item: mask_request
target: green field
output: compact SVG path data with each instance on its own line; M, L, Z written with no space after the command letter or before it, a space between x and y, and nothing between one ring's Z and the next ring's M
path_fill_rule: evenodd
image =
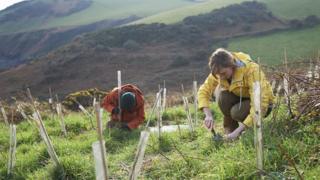
M94 0L94 1L90 8L87 9L78 13L75 13L69 16L55 19L49 22L45 27L67 26L70 25L78 25L85 24L107 19L118 19L127 17L133 15L144 17L164 11L172 9L189 5L198 4L190 1L178 0L160 0L162 1L154 0L107 0L109 1L103 0Z
M268 7L274 14L275 15L281 18L288 19L301 19L306 17L310 15L313 15L320 16L320 1L318 0L259 0L259 1L266 3Z
M256 179L256 168L255 149L253 141L253 129L249 130L238 140L234 142L213 142L211 133L204 129L200 121L193 134L185 130L163 134L160 141L155 134L150 136L146 150L143 167L140 178L145 179ZM23 122L17 126L17 147L16 162L11 179L91 179L95 179L93 158L91 144L97 140L96 131L91 129L90 121L79 113L72 113L66 116L66 128L68 132L67 138L62 135L58 119L50 119L50 116L45 117L45 125L64 171L55 167L47 152L44 144L35 126ZM264 169L269 179L290 179L299 177L292 166L284 155L294 159L295 165L306 179L316 179L320 174L320 167L316 160L320 159L318 149L320 140L316 131L317 121L308 121L307 126L297 121L289 123L285 108L281 108L276 120L268 118L264 122ZM119 130L112 130L110 135L106 129L104 136L106 144L109 175L114 179L127 179L129 171L133 162L140 135L140 130L136 130L130 133ZM6 174L9 148L9 129L1 122L0 127L0 179L10 179ZM187 122L183 106L169 108L164 114L164 122L174 124L183 124ZM222 117L215 104L212 108L216 113L217 131L222 133ZM199 119L203 119L203 114L200 114ZM154 119L151 124L156 124Z
M214 9L217 9L231 4L243 2L247 0L210 0L210 1L202 4L189 6L186 7L182 7L178 9L165 12L148 17L134 22L129 24L148 23L152 23L159 22L169 24L176 23L183 20L186 17L210 12ZM311 15L315 15L320 16L320 1L316 0L302 0L304 1L296 0L257 0L258 2L262 2L266 4L269 9L277 16L284 19L301 19L307 16Z
M13 23L7 23L0 25L0 33L22 32L31 30L65 26L81 25L95 22L107 19L115 19L124 18L132 15L136 15L144 18L129 24L148 23L152 23L157 22L170 24L180 22L186 17L210 12L210 11L236 3L240 3L247 0L209 0L205 2L198 3L184 0L137 0L93 0L93 4L88 8L82 11L63 17L56 17L49 20L33 19L20 21ZM320 1L316 0L306 0L302 1L296 0L259 0L257 1L266 3L269 9L277 16L284 19L292 19L296 18L301 19L309 15L315 15L320 16ZM46 2L50 0L42 0Z
M252 58L256 59L257 57L261 57L261 62L271 65L279 64L283 62L284 52L285 47L287 50L288 59L293 61L300 60L307 60L316 57L320 48L320 38L319 34L320 30L320 26L315 26L317 27L307 29L286 31L257 37L245 37L232 40L228 45L228 49L235 51L242 51L251 54Z
M231 4L238 3L245 1L246 0L210 0L207 2L196 5L192 5L185 7L183 7L168 11L157 14L134 22L129 24L136 24L145 23L145 24L158 22L160 23L164 23L169 24L176 23L183 20L185 17L190 16L198 15L199 14L211 12L213 9L217 9Z
M4 33L21 32L38 29L43 29L55 27L81 25L88 24L103 20L110 19L116 19L125 18L129 16L134 15L141 17L146 17L158 13L176 8L190 5L199 4L195 2L182 0L119 0L93 0L91 6L86 9L68 16L60 17L55 17L48 19L43 20L36 18L28 19L24 19L20 21L12 23L5 23L0 25L0 33ZM38 0L40 1L49 2L53 0ZM5 14L0 12L0 16Z

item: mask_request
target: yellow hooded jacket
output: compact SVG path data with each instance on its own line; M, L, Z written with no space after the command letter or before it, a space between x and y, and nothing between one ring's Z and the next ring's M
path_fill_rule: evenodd
M260 80L261 88L261 109L263 117L268 108L269 104L274 103L275 98L273 94L271 86L269 82L261 70L260 77L259 76L259 65L252 61L249 55L241 52L234 52L233 55L235 59L242 62L242 65L236 68L230 85L227 80L221 80L218 75L216 79L211 73L200 87L198 92L199 110L205 107L209 107L210 100L215 90L218 85L222 88L231 92L240 97L238 98L245 97L250 98L250 113L243 122L247 127L252 127L253 123L253 118L255 113L254 109L253 94L253 83Z

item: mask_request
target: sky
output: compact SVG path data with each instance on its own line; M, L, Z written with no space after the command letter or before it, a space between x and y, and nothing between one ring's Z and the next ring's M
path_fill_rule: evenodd
M25 0L0 0L0 11L4 9L9 6L19 2L23 1Z

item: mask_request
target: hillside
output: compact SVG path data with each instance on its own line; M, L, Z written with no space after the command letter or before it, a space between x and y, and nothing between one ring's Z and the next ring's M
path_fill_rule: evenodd
M126 18L133 15L143 17L171 9L189 5L197 4L199 2L180 0L164 0L160 1L140 0L107 0L109 1L101 0L71 0L67 1L61 0L30 0L21 2L7 8L7 9L0 11L0 34L10 34L14 32L22 32L35 30L71 26L76 26L94 23L103 20L113 20Z
M320 30L320 25L312 28L288 31L281 32L273 34L267 34L262 36L256 37L247 37L237 38L229 41L228 48L231 50L237 50L241 49L242 51L250 53L254 59L260 57L262 62L270 65L274 65L278 64L284 60L283 56L285 48L287 52L288 58L294 61L304 61L309 59L318 57L320 52L320 38L319 34Z
M90 24L73 27L69 27L48 29L28 32L17 33L5 35L0 35L0 70L10 68L16 66L20 64L27 63L31 60L39 56L44 55L49 52L72 41L76 37L86 33L103 29L106 29L122 25L132 21L139 18L135 16L132 16L127 18L115 20L105 20Z
M181 23L173 25L158 24L130 26L93 33L77 39L72 43L26 65L22 65L8 71L2 72L0 78L0 86L5 88L0 93L3 98L13 95L27 87L33 88L37 96L46 96L50 85L57 92L63 95L76 90L93 87L97 87L102 89L111 88L116 84L115 74L117 70L122 70L124 82L137 84L146 90L154 90L164 79L169 88L177 88L176 84L184 83L189 84L194 75L198 79L204 79L207 74L206 70L207 58L214 45L218 47L225 44L227 39L239 36L258 34L288 28L287 24L273 16L263 4L253 2L233 5L201 15L187 18Z
M177 23L182 21L185 17L202 14L235 3L243 2L245 0L216 0L196 1L176 0L168 2L164 1L134 0L107 1L103 0L74 0L70 1L56 0L33 0L19 3L0 12L0 71L23 63L27 63L31 60L59 47L69 42L75 37L81 34L98 30L126 24L157 23ZM309 0L304 1L274 0L260 0L260 2L264 2L272 13L279 18L288 20L297 19L302 19L311 15L320 15L319 5L319 1Z
M201 4L185 7L183 7L163 12L129 23L130 24L162 23L171 24L176 23L182 21L186 17L193 15L197 15L210 12L214 9L218 9L226 6L231 4L244 2L246 0L212 0ZM302 1L298 0L255 0L258 2L265 3L268 9L276 16L282 19L288 19L286 20L295 19L303 19L308 16L313 15L320 16L320 1L314 0L306 0Z
M102 29L106 29L122 25L153 14L173 9L179 7L190 6L203 3L203 2L179 0L170 1L166 0L162 1L138 0L118 0L114 1L96 0L30 0L18 3L11 6L4 10L0 11L0 71L16 66L20 64L27 63L31 60L69 42L75 37L82 34Z

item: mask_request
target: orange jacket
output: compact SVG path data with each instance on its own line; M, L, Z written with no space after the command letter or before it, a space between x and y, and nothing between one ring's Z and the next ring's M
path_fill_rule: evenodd
M125 122L127 123L129 128L131 129L136 128L141 124L142 124L145 118L144 111L144 99L141 91L135 86L130 84L126 84L121 87L121 94L125 92L131 92L135 94L136 100L136 105L131 112L125 110L121 110L121 122ZM114 88L111 92L107 94L104 99L102 105L104 109L111 113L111 120L115 121L119 121L119 116L115 114L112 114L112 112L113 108L118 107L119 99L118 92L118 88Z

